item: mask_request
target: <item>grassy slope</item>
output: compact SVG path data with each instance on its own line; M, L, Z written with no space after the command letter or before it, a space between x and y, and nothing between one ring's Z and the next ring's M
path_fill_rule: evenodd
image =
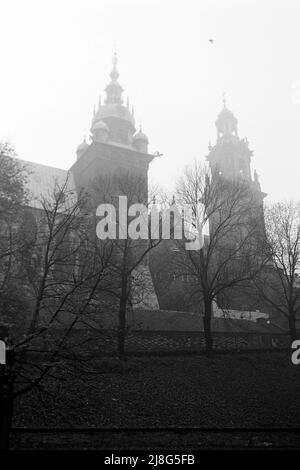
M201 356L130 358L124 365L115 360L99 361L92 366L85 364L74 368L69 366L57 370L56 374L60 377L59 386L48 384L48 391L54 394L55 399L40 392L22 397L16 405L14 424L18 426L43 426L152 427L174 426L179 427L278 427L300 427L300 366L292 366L288 352L255 354L225 355L211 359Z

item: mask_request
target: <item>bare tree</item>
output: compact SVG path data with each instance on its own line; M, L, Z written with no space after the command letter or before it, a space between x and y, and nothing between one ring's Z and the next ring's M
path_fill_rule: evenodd
M125 343L127 327L127 310L132 307L133 299L139 290L139 298L141 295L141 291L146 289L144 282L141 282L141 273L137 273L138 268L142 265L147 266L147 259L149 252L160 243L160 239L152 239L148 223L148 213L140 213L139 204L143 204L147 209L148 205L148 192L144 177L134 172L131 173L123 171L105 178L99 178L93 182L91 193L91 199L95 210L97 205L105 203L110 203L115 206L118 206L119 196L126 197L127 203L127 209L136 204L136 215L141 217L140 221L147 226L147 239L142 236L142 228L139 223L140 234L136 239L132 239L127 233L127 229L134 216L127 211L122 214L117 210L116 229L116 237L110 240L113 251L113 255L110 260L111 284L111 291L117 300L118 304L118 356L122 359L125 355ZM122 232L121 225L121 216L126 227L126 233Z
M264 300L283 318L287 320L289 328L291 340L295 340L297 335L296 326L296 319L300 309L300 289L299 282L300 258L300 204L292 201L275 203L266 208L265 217L267 240L267 247L268 255L271 259L267 270L262 272L256 281L256 287Z
M0 439L3 447L8 445L9 428L11 423L15 398L37 388L46 392L43 388L43 380L52 373L53 368L62 361L69 340L76 327L82 322L103 308L103 293L109 284L107 269L110 251L107 247L99 249L95 243L95 236L91 228L90 217L84 210L86 199L85 195L77 195L70 189L67 180L61 185L55 185L52 194L41 200L41 209L37 210L24 209L28 225L19 225L16 229L21 237L27 241L25 249L15 251L9 274L10 283L14 286L21 285L18 293L23 296L19 300L19 309L2 316L2 324L6 325L8 330L9 361L3 376L1 391L1 434ZM20 314L23 322L17 322Z
M8 337L8 329L3 323L12 317L16 317L22 306L21 294L22 288L22 282L12 283L12 272L16 273L16 267L14 263L15 257L26 248L26 241L24 237L20 237L18 229L23 220L23 206L27 202L25 185L26 177L22 166L15 157L14 149L7 143L0 143L0 217L1 223L0 234L0 328L1 339L6 341ZM10 422L11 416L9 404L6 398L11 393L12 387L12 375L7 367L0 365L0 394L1 398L0 405L0 447L5 448L7 441L7 429L6 422ZM7 361L11 359L7 354Z
M13 264L14 255L25 249L27 245L27 240L19 235L17 228L24 223L24 206L27 202L26 179L25 169L15 157L14 149L8 143L0 143L0 218L1 222L0 233L0 316L14 309L18 305L17 298L13 296L18 286L12 286L10 280Z
M211 177L207 169L196 162L191 166L186 168L185 172L178 184L177 193L177 201L182 204L186 204L192 209L190 217L185 218L184 222L189 231L203 239L199 249L192 250L186 249L186 242L177 241L178 252L174 259L173 263L181 274L185 274L194 279L193 286L193 293L202 299L204 314L203 320L207 354L211 354L213 347L213 340L211 328L212 308L214 300L221 299L226 293L231 292L254 280L266 262L263 249L265 239L261 204L249 184L243 180L227 180L218 175Z

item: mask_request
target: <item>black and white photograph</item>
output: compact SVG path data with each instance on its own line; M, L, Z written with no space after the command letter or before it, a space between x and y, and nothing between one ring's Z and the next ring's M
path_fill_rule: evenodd
M291 0L0 0L0 450L10 454L99 453L98 464L128 468L174 466L198 467L204 453L221 451L249 453L300 450L300 1Z

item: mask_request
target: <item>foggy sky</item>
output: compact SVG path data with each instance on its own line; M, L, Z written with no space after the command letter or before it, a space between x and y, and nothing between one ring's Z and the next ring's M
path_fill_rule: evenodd
M195 158L205 158L209 140L215 143L216 135L214 123L222 107L222 92L226 92L228 106L239 120L238 127L240 137L248 136L250 148L254 150L252 169L257 168L263 190L268 193L270 199L300 199L299 181L300 157L300 100L293 97L293 86L300 86L300 6L298 1L278 1L120 0L72 0L32 1L0 0L0 54L1 62L0 97L0 140L11 140L20 158L68 169L76 159L76 147L89 132L93 107L109 80L113 51L115 42L119 61L120 82L135 108L136 125L141 124L150 141L150 151L159 151L165 155L151 166L150 179L170 188L184 165Z

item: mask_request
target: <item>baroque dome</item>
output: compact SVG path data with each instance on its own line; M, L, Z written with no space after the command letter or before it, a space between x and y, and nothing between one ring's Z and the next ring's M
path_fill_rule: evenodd
M105 122L101 120L95 121L93 119L94 123L92 125L92 130L102 129L107 131L108 132L109 132L109 128Z
M135 141L142 140L148 143L148 139L147 135L140 130L139 129L139 133L138 131L133 137L134 142Z
M99 106L99 107L93 118L92 123L92 128L94 128L95 123L96 123L104 118L115 117L124 120L129 121L132 125L134 127L135 122L134 118L132 114L128 108L122 105L114 104L106 104Z
M87 149L89 146L86 141L85 138L82 143L79 144L77 148L77 152L79 151L83 151Z

